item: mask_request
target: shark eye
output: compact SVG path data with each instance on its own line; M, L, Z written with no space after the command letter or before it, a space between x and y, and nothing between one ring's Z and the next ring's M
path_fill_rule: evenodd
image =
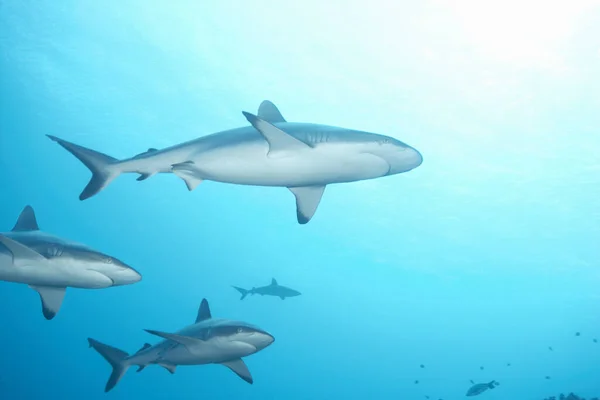
M104 260L105 263L107 264L111 264L113 263L113 259L110 257L106 257Z
M237 328L237 333L242 333L243 331L244 330L240 327Z

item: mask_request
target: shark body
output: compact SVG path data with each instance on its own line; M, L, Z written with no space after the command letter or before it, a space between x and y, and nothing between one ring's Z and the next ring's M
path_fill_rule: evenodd
M88 339L89 344L105 358L114 368L105 388L106 392L110 391L118 383L129 367L137 365L139 372L149 365L160 365L173 374L179 365L221 364L227 367L248 383L254 383L250 372L242 358L255 353L265 348L274 342L274 337L266 331L245 322L212 318L208 302L204 298L199 308L195 323L186 327L175 333L169 333L152 330L145 330L149 333L160 337L164 340L154 345L144 344L140 350L132 355L91 338Z
M287 297L293 297L301 295L301 293L293 289L289 288L285 286L279 285L276 279L272 278L271 284L266 286L260 287L254 287L250 290L244 289L239 287L233 286L241 295L240 301L242 300L249 294L251 295L258 294L262 296L266 295L280 297L283 301Z
M409 171L422 164L422 156L416 149L394 138L378 134L319 124L287 122L274 104L269 101L262 101L257 115L242 112L251 125L216 133L160 150L154 148L130 158L121 160L50 135L50 139L58 143L85 164L93 174L91 180L80 195L80 200L88 199L99 192L118 176L124 173L139 173L138 182L159 173L172 173L184 180L189 191L193 190L204 180L243 185L286 187L294 194L296 201L297 219L300 224L306 224L314 215L327 185L379 178Z
M50 320L57 314L62 304L67 287L87 289L99 289L136 283L141 280L141 275L136 271L116 258L97 251L87 246L40 231L32 206L25 206L11 232L0 232L0 280L26 284L39 293L45 318Z

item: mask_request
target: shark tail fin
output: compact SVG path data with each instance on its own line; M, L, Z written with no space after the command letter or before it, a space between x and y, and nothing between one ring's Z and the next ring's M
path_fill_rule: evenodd
M130 366L127 362L128 353L90 338L88 338L89 345L92 347L112 366L113 370L105 386L105 392L107 392L114 388L121 379L129 367Z
M244 289L239 287L233 286L239 293L240 291L241 296L240 300L243 300L251 291Z
M98 193L107 186L113 180L122 172L116 167L118 160L105 154L75 144L50 135L46 135L52 140L56 142L80 160L92 173L92 177L87 185L79 196L79 200L84 200L93 196Z

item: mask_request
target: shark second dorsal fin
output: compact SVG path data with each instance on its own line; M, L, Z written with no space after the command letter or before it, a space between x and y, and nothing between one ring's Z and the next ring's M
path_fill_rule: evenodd
M275 286L278 285L278 284L275 278L272 278L271 285Z
M197 316L196 321L196 323L212 318L209 305L207 300L203 299L200 305Z
M276 123L287 122L282 115L276 106L272 102L268 100L264 100L260 105L258 111L258 117L268 122L272 123Z
M273 157L282 157L295 152L310 149L312 147L287 133L275 126L271 123L250 113L244 111L243 113L246 118L252 125L264 138L268 142L269 148L267 155Z
M31 206L27 205L22 211L15 225L12 230L13 232L22 231L34 231L39 229L33 208Z
M137 354L151 347L152 346L148 343L146 343L134 354Z

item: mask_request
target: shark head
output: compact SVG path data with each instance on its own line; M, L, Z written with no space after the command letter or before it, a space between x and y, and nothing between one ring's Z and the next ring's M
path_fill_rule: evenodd
M267 347L275 341L274 337L267 332L253 325L243 322L226 320L210 329L210 337L218 337L233 345L242 343L255 350L253 352L259 351Z
M101 287L127 285L141 281L141 275L134 269L116 258L103 253L81 244L65 240L50 234L40 231L33 208L25 207L11 232L6 234L16 241L11 247L13 258L21 258L25 264L36 259L47 260L60 265L76 272L77 276L86 282L86 286L93 287ZM9 239L5 238L3 244L7 244Z
M382 135L373 134L371 139L363 143L364 151L377 156L383 159L388 163L389 167L388 175L392 175L407 172L420 166L423 162L423 158L419 151L408 145L394 138Z
M87 270L102 274L112 281L112 286L118 286L127 285L139 282L142 276L133 268L116 258L87 247L79 245L67 245L59 249L60 254L55 254L54 257L61 257L62 261L78 265Z

